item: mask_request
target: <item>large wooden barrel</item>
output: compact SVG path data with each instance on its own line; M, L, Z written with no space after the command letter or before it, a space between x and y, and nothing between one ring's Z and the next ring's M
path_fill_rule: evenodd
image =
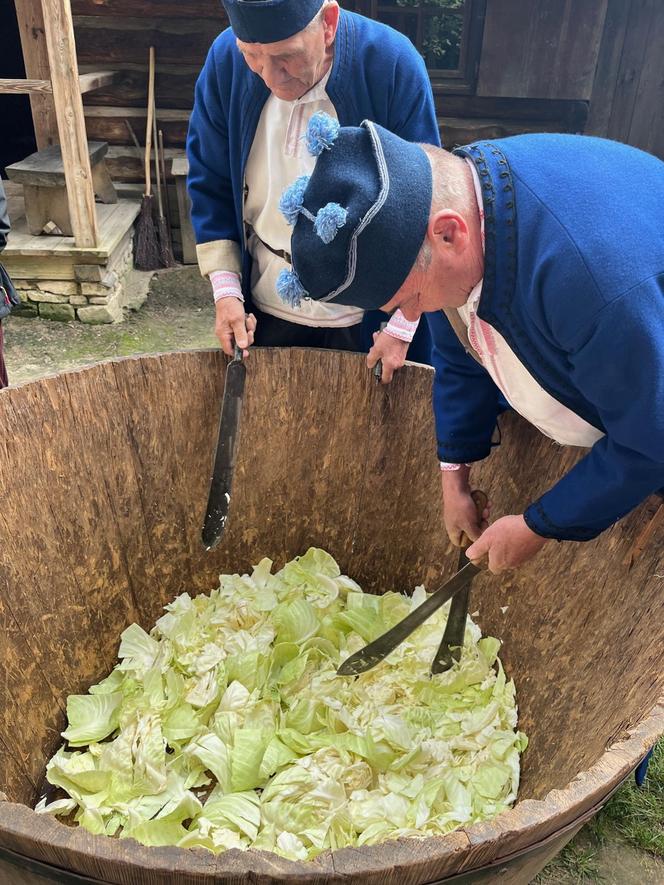
M313 544L330 550L344 571L373 591L411 588L423 581L431 589L453 571L456 557L443 536L430 395L432 374L426 367L408 366L387 389L377 384L358 355L298 350L264 350L251 353L232 513L222 546L210 553L202 549L200 534L226 362L219 352L190 352L109 362L0 392L0 659L0 882L87 882L164 885L204 883L337 883L528 882L623 780L664 730L661 699L664 688L664 525L660 524L644 546L642 535L659 501L651 500L592 543L550 543L538 558L514 575L478 579L472 593L481 629L504 640L502 657L517 685L522 727L530 736L518 805L493 821L465 828L443 838L404 840L325 854L312 863L293 863L267 853L146 848L132 841L96 837L33 811L47 760L59 745L67 694L83 692L114 666L120 633L132 620L149 627L176 593L210 591L220 571L243 571L266 555L281 564ZM503 421L503 442L473 477L494 501L493 516L519 511L583 454L548 441L516 417Z

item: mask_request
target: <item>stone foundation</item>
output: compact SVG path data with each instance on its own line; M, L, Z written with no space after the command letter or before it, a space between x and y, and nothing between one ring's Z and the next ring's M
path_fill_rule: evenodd
M129 231L105 264L75 265L73 269L75 278L71 280L28 279L12 278L23 304L13 310L13 314L21 316L29 316L61 321L77 320L85 323L98 324L120 322L123 317L123 308L130 306L128 290L130 286L133 267L133 233Z

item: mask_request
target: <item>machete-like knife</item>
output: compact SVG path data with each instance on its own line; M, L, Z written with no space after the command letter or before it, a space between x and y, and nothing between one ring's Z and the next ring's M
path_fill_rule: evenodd
M220 542L226 523L230 506L232 485L240 426L240 420L246 376L246 368L243 361L242 350L236 344L233 358L227 366L216 450L206 513L202 531L202 541L206 550L211 550Z
M464 535L462 539L463 551L459 569L456 574L427 598L424 602L392 628L344 661L337 670L338 675L358 675L371 669L388 655L417 628L449 600L454 598L450 612L457 624L453 639L455 645L461 646L463 642L463 633L460 629L461 622L465 631L468 602L468 594L462 591L468 590L471 582L475 575L482 571L485 564L478 566L469 561L465 555L465 551L473 542ZM446 630L443 640L432 665L433 674L448 668L441 666L441 660L451 634ZM471 493L476 506L479 522L483 520L483 513L488 504L487 496L478 490ZM458 606L456 593L464 597ZM455 637L460 633L461 639Z
M358 675L371 669L388 655L406 638L457 593L463 589L482 568L469 562L465 566L413 611L392 628L372 642L349 657L338 667L337 674L346 676Z

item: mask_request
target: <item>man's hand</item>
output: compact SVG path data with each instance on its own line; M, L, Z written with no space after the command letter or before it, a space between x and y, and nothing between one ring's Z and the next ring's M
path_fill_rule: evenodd
M476 562L488 556L488 569L495 574L520 566L538 553L549 539L539 536L527 526L522 515L511 515L500 518L483 532L481 536L466 552L469 559Z
M243 302L239 298L229 297L220 299L215 305L216 311L215 333L220 342L223 351L229 356L233 356L235 343L243 349L243 355L246 359L248 355L247 348L253 343L256 326L256 320L253 314L246 315Z
M373 332L374 343L367 356L367 366L371 369L375 366L379 359L382 360L382 374L381 379L382 383L387 384L391 382L395 370L404 366L409 344L384 332Z
M481 521L478 517L477 508L471 496L469 481L470 468L463 464L457 471L441 472L443 492L443 508L445 528L452 543L456 546L462 546L462 538L464 534L473 541L476 541L487 527L490 513L490 505L483 511Z

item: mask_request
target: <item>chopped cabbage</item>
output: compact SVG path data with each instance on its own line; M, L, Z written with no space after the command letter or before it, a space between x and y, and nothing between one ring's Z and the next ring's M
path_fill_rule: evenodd
M86 695L69 697L66 741L47 765L47 779L69 797L38 803L37 811L68 816L93 833L135 839L143 844L206 848L214 852L255 847L295 859L310 859L326 849L374 844L386 839L446 834L459 826L494 817L515 802L519 779L519 757L527 738L517 730L516 694L497 657L500 641L485 637L469 617L462 658L449 672L431 677L429 667L442 635L450 604L425 623L376 668L356 678L338 677L338 663L399 621L427 596L420 586L411 598L391 591L379 596L364 594L325 551L312 548L272 575L272 562L264 558L249 575L221 575L218 589L192 599L186 592L169 604L149 635L134 623L122 633L118 666Z

